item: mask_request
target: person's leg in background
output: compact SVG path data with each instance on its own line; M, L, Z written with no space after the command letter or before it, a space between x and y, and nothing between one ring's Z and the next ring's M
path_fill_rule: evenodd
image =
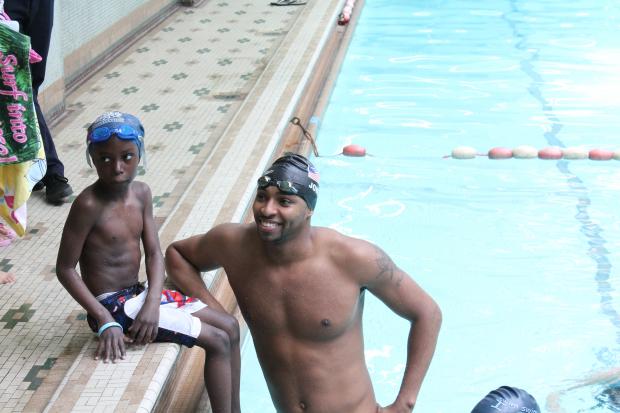
M39 88L45 79L46 66L52 30L54 14L54 0L5 0L4 9L9 16L20 23L20 31L31 37L31 47L41 56L43 60L30 66L31 70L33 91L33 98L41 132L47 163L47 172L41 183L35 186L35 190L46 186L46 200L53 204L60 204L74 192L64 174L64 166L57 154L53 140L38 102L38 96Z

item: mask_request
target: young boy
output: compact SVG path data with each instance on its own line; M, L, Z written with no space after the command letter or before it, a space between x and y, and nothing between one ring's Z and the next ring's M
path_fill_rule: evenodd
M137 117L119 112L107 112L96 119L87 131L87 160L95 165L98 176L97 181L82 191L73 203L64 227L57 260L57 276L64 287L87 312L90 328L100 336L95 358L114 362L125 357L125 343L175 342L190 347L195 344L205 349L204 379L214 413L239 412L239 329L237 321L215 300L205 303L169 290L162 291L164 278L164 262L152 213L152 197L149 187L145 183L134 181L139 161L144 155L144 129ZM138 274L141 258L141 241L144 249L148 288L138 283ZM75 269L79 262L81 277Z

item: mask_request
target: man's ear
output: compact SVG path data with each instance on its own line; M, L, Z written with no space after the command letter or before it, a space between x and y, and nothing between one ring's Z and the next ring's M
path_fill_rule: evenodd
M308 208L307 207L306 214L306 219L307 219L311 218L314 212L314 211Z

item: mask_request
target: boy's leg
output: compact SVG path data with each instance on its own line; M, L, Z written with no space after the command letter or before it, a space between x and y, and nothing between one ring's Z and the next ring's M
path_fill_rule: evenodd
M240 413L240 331L239 324L236 318L229 314L218 311L208 307L192 314L199 318L202 322L223 330L228 334L230 340L231 358L232 400L232 413Z
M201 331L195 343L205 350L204 378L207 393L208 393L213 413L230 413L232 402L231 397L232 393L231 388L231 357L229 336L225 331L202 322Z
M180 316L176 311L181 311L188 317L191 311L192 320L200 321L201 331L195 343L206 350L205 361L205 382L213 406L214 402L211 389L221 385L222 380L226 380L226 385L228 389L228 399L230 403L227 408L234 413L240 413L240 335L239 324L236 318L227 313L210 308L199 302L190 302L183 305L183 311L178 308L171 309L166 306L160 308L160 334L163 328L181 332L175 328L173 320ZM225 367L228 374L225 379L221 373L215 373L212 379L215 384L209 385L210 376L214 370L223 371L224 366L219 364L219 355L223 350L218 347L222 344L220 335L224 336L226 343L225 349L228 363ZM165 289L164 294L171 303L177 298L178 292ZM131 307L133 299L125 303L125 311ZM209 360L213 355L218 360ZM195 337L195 333L184 333ZM214 413L220 412L214 406ZM215 367L208 366L211 363L215 363ZM164 313L172 313L164 317ZM191 307L199 303L198 307ZM170 323L164 322L164 318Z

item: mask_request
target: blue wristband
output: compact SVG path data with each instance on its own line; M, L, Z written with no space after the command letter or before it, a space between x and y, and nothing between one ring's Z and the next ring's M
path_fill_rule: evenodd
M117 327L122 329L122 326L117 322L108 322L100 327L97 334L100 336L106 330L111 327Z

